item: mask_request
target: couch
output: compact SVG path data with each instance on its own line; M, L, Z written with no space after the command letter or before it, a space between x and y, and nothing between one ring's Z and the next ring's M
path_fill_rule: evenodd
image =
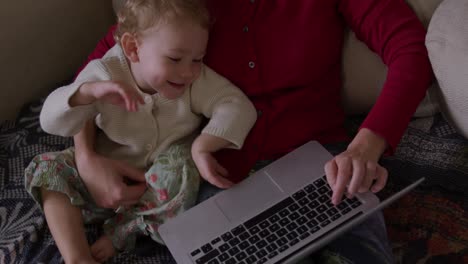
M0 52L1 69L0 110L0 263L60 263L61 259L41 212L25 191L23 185L23 171L33 156L43 152L59 150L71 145L72 139L47 135L39 128L38 117L44 97L53 89L69 81L100 38L115 21L112 4L115 9L120 1L70 0L44 0L40 1L10 1L0 4L0 26L3 40ZM390 179L385 190L378 195L385 197L424 175L428 179L415 190L384 210L388 232L397 263L468 263L468 195L468 146L466 120L467 113L464 102L468 95L462 91L453 91L452 71L443 65L448 64L445 54L459 48L467 59L468 50L454 44L449 36L441 37L448 32L445 20L452 18L448 26L459 23L459 29L464 30L451 5L456 4L468 14L467 0L407 0L429 32L427 43L431 60L437 77L417 111L394 155L381 161L384 166L391 163ZM378 57L374 54L349 31L346 36L343 69L344 82L343 103L349 116L346 123L350 134L355 133L365 114L373 104L385 79L386 69ZM167 249L143 237L138 243L136 251L123 253L112 259L110 263L174 263ZM98 226L88 225L87 236L90 241L96 240L101 231ZM468 73L465 60L465 76L460 69L456 72L464 78Z

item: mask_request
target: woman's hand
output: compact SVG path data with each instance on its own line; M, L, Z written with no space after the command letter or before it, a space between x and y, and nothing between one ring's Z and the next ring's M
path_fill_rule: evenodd
M75 106L90 104L98 100L119 106L131 112L134 112L138 110L138 103L144 104L144 101L142 97L135 88L125 83L117 81L99 81L97 82L89 82L82 84L78 90L70 99L70 106L74 107Z
M81 177L97 205L106 208L117 208L122 205L128 205L135 204L144 193L146 189L146 182L144 172L130 166L124 162L110 159L88 151L86 155L81 155L77 152L76 159L77 167ZM133 184L127 184L130 180Z
M362 193L370 190L375 193L383 189L387 181L388 173L386 169L378 164L378 160L387 146L384 139L368 129L362 128L348 146L347 150L336 156L325 165L325 169L327 180L333 191L332 199L332 203L336 205L340 202L345 191L350 198L356 193Z

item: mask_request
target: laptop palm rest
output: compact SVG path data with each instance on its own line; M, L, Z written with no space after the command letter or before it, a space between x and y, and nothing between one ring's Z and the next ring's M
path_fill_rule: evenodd
M264 208L283 197L284 195L277 184L271 180L270 176L261 174L262 175L254 176L236 186L217 195L215 203L230 222L237 222L243 219L247 216L258 212L259 208Z

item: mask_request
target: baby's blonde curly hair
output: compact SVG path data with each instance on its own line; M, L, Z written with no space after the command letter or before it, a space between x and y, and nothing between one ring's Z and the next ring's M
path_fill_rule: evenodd
M179 19L190 19L197 23L202 27L208 30L211 25L210 16L203 0L125 0L123 5L117 14L118 22L117 30L114 35L116 43L120 43L120 39L124 33L129 32L127 33L137 34L161 22L167 22L168 20Z

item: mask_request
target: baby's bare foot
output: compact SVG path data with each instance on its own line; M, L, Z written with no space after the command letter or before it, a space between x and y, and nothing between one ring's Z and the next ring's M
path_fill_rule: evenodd
M102 263L106 261L110 258L116 254L114 247L113 247L111 239L107 236L103 235L91 246L91 253L95 260Z

